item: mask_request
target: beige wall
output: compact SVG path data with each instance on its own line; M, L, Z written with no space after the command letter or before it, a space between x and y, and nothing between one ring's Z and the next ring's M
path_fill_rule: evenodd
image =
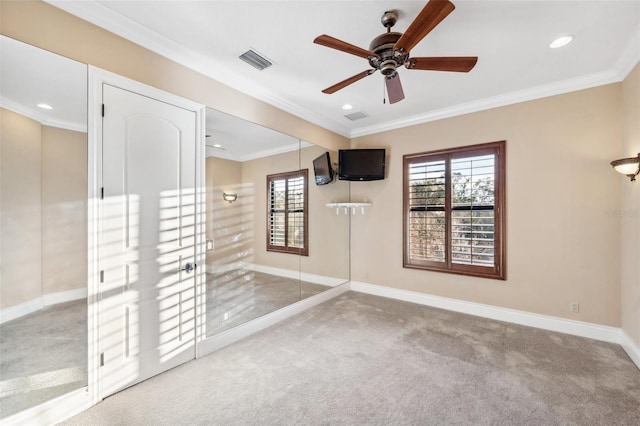
M44 294L83 288L87 287L87 134L43 125L42 130L42 285Z
M329 185L317 186L314 182L313 160L328 150L315 146L301 149L300 154L296 151L263 158L242 163L243 190L240 196L247 201L244 212L246 235L251 235L248 260L255 264L291 270L299 270L304 273L348 280L349 276L349 216L342 214L336 215L335 210L326 207L327 203L349 200L349 186L347 182L335 182ZM300 256L266 251L266 203L267 198L266 175L291 171L299 169L308 169L309 177L309 256ZM337 161L337 153L332 152L332 159Z
M87 264L87 223L86 219L87 175L87 138L85 133L44 126L35 121L8 110L0 109L2 126L0 197L1 201L0 272L2 287L0 293L0 309L31 301L43 295L77 289L86 288Z
M315 146L302 148L300 157L301 168L309 170L309 256L301 258L301 272L311 274L349 280L349 217L342 210L337 215L335 209L327 208L326 203L345 202L349 201L349 182L336 180L330 184L318 186L315 182L313 167L313 160L328 150L320 147ZM338 163L337 152L333 151L330 154L332 161Z
M298 150L286 153L243 162L242 174L243 190L240 196L247 199L244 205L244 216L248 227L245 231L251 242L248 259L250 263L292 270L300 270L300 256L266 251L266 199L266 175L299 170L299 157Z
M536 313L615 326L620 326L620 270L619 221L606 214L620 204L619 176L612 172L609 162L621 154L621 84L614 84L438 121L354 139L352 147L385 147L388 151L388 178L379 182L351 183L352 201L371 201L373 205L369 215L352 219L351 280L359 281ZM475 144L499 140L507 140L507 281L501 281L402 268L402 155L442 148ZM570 313L568 304L573 301L580 303L580 314Z
M209 157L206 161L207 198L206 215L207 220L206 227L207 239L214 241L214 251L207 254L207 272L217 272L226 265L245 261L247 241L248 237L245 231L246 226L243 222L242 206L249 201L242 192L242 163L235 161ZM223 200L222 192L231 193L238 193L237 201L230 203Z
M637 217L616 217L611 211L636 211L638 204L638 192L633 184L621 185L608 164L611 160L638 152L638 67L623 84L610 85L359 138L352 141L352 147L387 147L389 151L389 177L384 182L352 183L352 201L370 201L374 204L367 214L352 219L351 279L533 312L616 326L621 324L637 344L640 340L637 258L633 257L638 234ZM505 282L402 269L402 231L401 162L403 154L440 148L493 141L507 139L507 194L508 278ZM42 2L1 0L0 31L8 36L117 73L202 103L220 110L332 149L346 147L347 139L249 97ZM257 193L250 194L252 203L249 213L264 221L263 201ZM580 302L580 314L569 313L569 301ZM259 228L255 236L264 239L263 228ZM3 263L8 251L2 242ZM623 110L626 118L623 127L620 118ZM8 163L3 147L2 164ZM249 167L247 173L257 173L256 168ZM7 188L3 168L2 186Z
M349 144L348 139L285 112L233 89L165 58L41 1L22 1L0 0L0 30L2 34L33 45L118 74L201 103L210 107L331 149L343 148Z
M1 138L0 145L2 162L0 166L1 182L0 194L2 210L0 214L0 239L1 243L0 264L0 274L2 278L2 287L0 291L0 309L26 302L42 295L41 272L42 255L41 244L41 154L42 132L40 123L5 109L0 109Z
M621 237L621 285L622 307L622 327L625 333L630 337L637 347L640 347L640 256L638 252L638 243L640 239L640 178L635 182L631 182L618 174L617 179L623 181L618 184L622 187L622 197L620 205ZM639 63L622 84L623 114L623 145L621 149L612 159L631 157L640 153L640 65Z

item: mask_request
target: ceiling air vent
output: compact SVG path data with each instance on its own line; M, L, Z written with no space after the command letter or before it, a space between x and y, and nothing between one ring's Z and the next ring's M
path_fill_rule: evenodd
M255 51L251 49L239 56L240 59L252 66L260 71L271 66L272 62L267 59L260 54Z
M364 113L359 111L360 112L356 112L345 115L345 117L349 119L350 120L354 121L368 117L368 115Z

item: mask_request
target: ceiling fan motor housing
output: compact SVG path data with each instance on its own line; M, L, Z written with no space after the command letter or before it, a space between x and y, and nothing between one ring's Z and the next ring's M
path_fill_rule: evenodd
M369 50L380 56L369 58L370 65L375 69L380 70L384 76L393 75L398 67L402 65L408 60L409 54L406 52L398 50L394 50L395 45L402 35L402 33L394 32L388 32L380 35L373 39L370 45Z

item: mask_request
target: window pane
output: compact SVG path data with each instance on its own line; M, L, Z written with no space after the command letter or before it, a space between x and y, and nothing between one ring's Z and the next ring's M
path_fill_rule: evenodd
M272 213L270 216L270 245L285 246L285 213L283 212L281 213Z
M451 160L452 197L452 207L461 206L494 206L495 182L495 154L461 158L455 158Z
M411 208L418 207L439 206L443 207L445 203L445 161L435 161L433 162L426 162L411 164L409 167L409 200Z
M287 241L289 247L302 248L304 247L304 214L301 212L294 213L290 213L288 219L289 217L288 230L288 243Z
M272 210L279 210L283 211L285 209L286 191L286 182L283 178L283 180L275 180L271 182L270 206Z
M416 211L409 214L409 254L411 259L415 260L445 262L445 213L436 211L432 212L426 211Z
M409 165L409 224L408 237L410 258L414 260L445 262L445 216L444 212L445 200L445 160L437 161L418 162Z
M453 263L493 267L495 254L494 243L494 210L495 178L495 154L458 158L451 159L452 195L451 251Z
M288 181L288 205L287 210L290 212L299 212L304 210L304 180L301 176L296 178L290 179Z
M494 241L494 214L493 210L485 210L481 211L456 211L452 212L452 262L454 263L493 267L495 254Z

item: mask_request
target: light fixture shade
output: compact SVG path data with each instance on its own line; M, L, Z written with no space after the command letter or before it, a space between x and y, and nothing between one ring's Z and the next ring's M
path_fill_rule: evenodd
M223 192L223 199L228 202L231 203L237 200L237 193L227 193Z
M638 157L634 157L616 160L610 163L613 168L619 173L623 174L630 177L631 181L635 181L635 177L640 173L640 154L639 152Z

